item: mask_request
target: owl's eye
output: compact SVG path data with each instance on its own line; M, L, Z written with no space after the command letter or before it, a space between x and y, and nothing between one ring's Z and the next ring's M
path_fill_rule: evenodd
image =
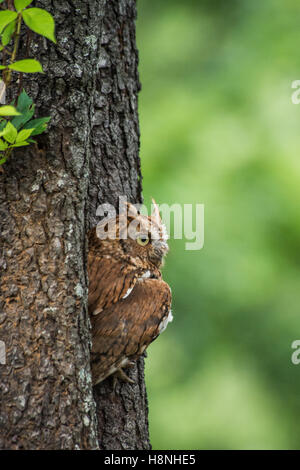
M136 239L137 243L142 246L146 246L149 242L149 237L145 235L142 235Z

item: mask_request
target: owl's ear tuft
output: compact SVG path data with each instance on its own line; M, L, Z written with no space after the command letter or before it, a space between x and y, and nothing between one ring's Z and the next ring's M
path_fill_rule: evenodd
M160 215L158 206L153 198L152 197L152 201L153 211L151 215L151 219L154 220L159 226L162 223Z
M139 211L136 209L135 205L132 204L127 202L127 212L129 217L137 217L139 215Z

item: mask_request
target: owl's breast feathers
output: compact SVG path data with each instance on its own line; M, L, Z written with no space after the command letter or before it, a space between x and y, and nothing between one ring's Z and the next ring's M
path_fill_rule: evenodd
M101 257L96 254L93 258L89 260L89 313L92 315L96 315L100 313L105 309L118 302L131 291L137 280L140 272L129 265L123 265L110 257Z
M167 319L171 319L170 315L171 295L170 288L164 281L155 279L145 279L137 281L132 291L128 296L104 310L98 315L91 316L93 331L92 366L93 379L95 384L103 380L121 367L125 367L131 359L135 359L143 353L147 347L160 333L164 329Z
M166 327L168 322L172 320L171 307L171 292L168 284L162 280L159 270L151 272L145 268L119 262L113 257L97 251L90 250L88 260L89 282L89 311L91 316L93 339L91 358L92 371L94 385L100 382L141 355L147 347Z

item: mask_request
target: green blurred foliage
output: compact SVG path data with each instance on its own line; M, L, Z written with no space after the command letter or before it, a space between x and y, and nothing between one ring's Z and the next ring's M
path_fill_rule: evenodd
M284 449L300 447L300 367L291 363L291 341L299 339L300 241L300 107L291 103L291 82L300 78L300 4L298 0L238 0L138 0L137 30L142 88L140 96L141 149L144 195L146 203L152 195L160 203L205 203L205 247L199 251L185 251L185 240L170 240L170 249L163 276L172 285L174 321L160 338L150 346L146 363L146 376L150 406L150 431L154 449L244 449L249 448Z

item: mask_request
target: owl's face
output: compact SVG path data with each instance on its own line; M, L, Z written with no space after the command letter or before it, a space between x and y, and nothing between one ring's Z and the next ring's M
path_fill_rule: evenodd
M139 214L134 215L128 215L128 224L127 226L128 236L125 240L120 239L120 242L123 248L124 252L132 256L138 257L146 263L152 264L159 269L162 265L164 256L168 253L167 235L166 230L160 219L158 221L153 215L150 217L146 217Z
M164 257L167 253L169 248L167 242L168 237L166 229L160 218L159 211L157 206L154 202L154 213L150 216L145 216L140 214L132 204L128 204L127 213L121 214L116 218L115 222L106 221L106 239L102 241L109 248L110 255L117 259L124 258L139 267L146 268L150 273L150 277L155 277L155 271L162 266ZM100 223L97 227L102 227Z

